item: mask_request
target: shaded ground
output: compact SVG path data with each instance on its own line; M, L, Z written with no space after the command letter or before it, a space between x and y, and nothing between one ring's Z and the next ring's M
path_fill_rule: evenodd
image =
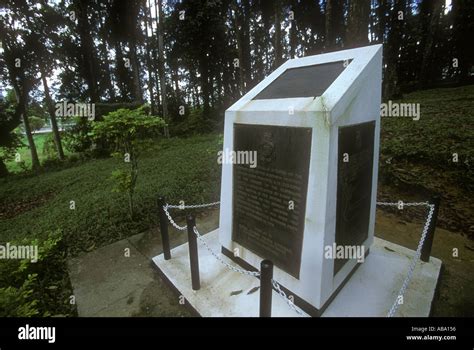
M446 317L461 316L474 317L474 311L474 262L474 244L471 240L454 232L437 227L432 250L432 255L442 260L443 266L438 287L438 294L435 298L432 309L432 316ZM403 221L400 215L377 210L376 229L376 236L415 250L421 234L425 219L412 222ZM453 256L453 248L458 249L458 257ZM403 209L408 211L413 209Z
M179 303L179 299L169 287L160 278L151 262L152 257L162 252L160 235L157 229L155 229L106 246L69 261L70 274L77 300L78 312L80 316L169 316L180 317L193 315ZM432 255L442 259L444 266L439 283L439 288L432 307L432 316L474 316L474 302L471 297L474 293L474 248L470 240L453 232L438 227L433 245ZM399 215L377 210L376 236L416 250L423 224L423 219L412 223L403 221ZM203 233L218 227L218 210L211 210L198 216L197 223ZM186 233L170 229L171 246L177 246L187 241ZM459 257L453 257L453 247L459 250ZM124 250L130 249L130 257L124 257ZM181 218L180 224L185 224Z
M69 260L68 264L79 316L100 316L123 317L131 316L164 317L174 317L193 316L186 307L180 303L179 297L167 286L159 276L151 258L162 252L161 238L158 230L151 230L98 249L94 251ZM205 233L218 227L218 210L210 210L209 212L201 214L197 217L198 225ZM172 248L187 241L187 232L170 229L170 240Z

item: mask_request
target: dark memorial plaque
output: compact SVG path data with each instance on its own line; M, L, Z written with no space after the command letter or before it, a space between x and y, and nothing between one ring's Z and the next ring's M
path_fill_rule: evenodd
M312 97L321 96L347 66L350 60L345 63L342 61L292 68L288 69L284 72L270 84L254 97L255 100L260 99L294 98L297 97Z
M262 258L272 260L275 265L296 278L299 278L309 169L312 128L287 127L261 125L252 125L234 124L234 151L257 151L257 165L253 168L246 164L233 164L233 240Z
M374 152L374 140L375 122L368 122L339 128L338 137L338 164L337 187L336 232L336 237L335 242L337 246L344 246L348 245L352 246L361 244L368 238L368 234L372 189L373 160ZM334 264L334 275L344 266L348 259L335 259Z

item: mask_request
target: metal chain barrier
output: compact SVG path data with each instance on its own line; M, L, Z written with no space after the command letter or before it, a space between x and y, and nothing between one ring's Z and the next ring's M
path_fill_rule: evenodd
M431 222L435 207L434 205L427 202L404 203L402 202L397 203L381 202L377 202L378 205L393 206L400 206L400 204L404 206L425 206L429 208L429 210L419 243L418 244L416 252L411 262L407 275L404 280L403 284L398 293L397 297L387 315L387 317L393 317L397 311L400 304L401 304L400 300L403 300L404 295L409 284L413 276L414 271L419 260L421 255L421 251Z
M238 273L245 275L257 277L260 276L260 271L251 271L239 268L230 264L227 262L213 250L209 246L203 238L199 232L196 226L193 229L193 230L201 244L210 252L213 257L226 267L231 270ZM200 208L212 206L219 204L221 202L212 202L214 203L184 206L180 205L170 205L166 204L163 208L168 219L173 226L177 229L182 231L187 229L187 226L179 226L173 219L168 211L168 208L178 209L193 208ZM291 299L287 297L286 293L282 290L280 286L276 280L272 279L272 283L273 287L280 297L282 297L290 308L300 315L304 315L304 313L296 307Z
M168 208L170 208L173 206L169 206L167 203L164 207L163 205L163 209L169 221L172 225L173 226L177 229L182 231L187 229L187 225L183 226L179 226L173 219L168 211Z
M220 200L215 202L201 204L189 205L167 205L168 208L175 209L181 209L181 210L185 209L189 209L202 208L214 206L220 204Z
M434 205L427 202L416 202L406 203L402 201L397 202L377 202L377 205L384 206L404 207L417 206L425 206L429 208L426 221L422 233L415 255L412 260L406 277L400 289L396 299L386 317L393 317L398 309L400 304L399 300L403 297L410 282L413 276L414 271L421 255L421 251L431 222L435 207ZM199 232L196 226L192 229L199 240L215 259L232 271L247 275L256 277L260 275L260 271L252 271L241 269L230 264L224 260L210 248ZM169 212L168 209L191 209L208 207L220 204L220 201L210 203L193 205L172 205L166 204L163 209L170 223L177 229L181 231L186 230L187 226L180 226L174 221ZM281 288L277 281L272 278L272 285L275 291L286 301L287 305L299 315L304 315L304 313L295 306L294 303Z
M213 206L220 204L219 200L216 202L193 205L172 205L166 204L163 208L164 211L170 223L177 229L181 231L183 231L187 229L187 225L183 226L180 226L174 221L169 212L168 209L181 209L179 210L190 209L201 208Z
M216 253L211 249L207 243L200 234L196 226L192 229L196 235L198 239L205 247L218 261L231 270L242 274L251 276L255 276L255 277L260 275L260 271L252 271L241 269L232 265L228 263L224 260Z
M273 287L278 294L283 298L290 308L296 312L298 314L303 316L305 314L295 306L293 301L288 297L287 297L286 293L282 290L280 286L276 280L272 279L272 283Z

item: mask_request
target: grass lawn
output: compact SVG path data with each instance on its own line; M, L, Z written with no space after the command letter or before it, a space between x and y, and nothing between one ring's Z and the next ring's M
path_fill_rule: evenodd
M31 273L38 273L39 277L27 290L33 290L32 296L18 300L17 295L22 295L22 280L18 278L13 291L2 289L3 284L7 285L18 273L18 266L11 266L10 261L0 261L0 306L24 303L27 298L39 303L40 316L47 312L51 314L74 315L75 311L67 301L72 292L68 277L65 261L67 255L75 255L81 252L88 251L146 230L158 224L156 196L161 193L172 203L183 200L189 203L200 203L218 200L220 189L220 167L217 163L216 153L222 148L222 138L218 133L184 139L163 139L156 142L153 147L141 156L139 162L139 175L135 194L136 216L132 222L128 215L128 204L126 195L112 192L111 172L125 164L114 158L91 160L66 169L41 173L35 176L16 175L0 180L0 245L9 242L30 242L37 239L41 247L54 232L62 236L61 244L44 263L31 264ZM16 315L19 310L13 310L5 315ZM75 202L75 210L70 209L71 200ZM0 309L0 316L4 315Z
M21 140L24 146L16 150L20 155L20 160L24 163L21 165L13 159L5 163L9 172L14 173L19 173L24 171L24 168L31 169L31 153L29 149L27 137L23 136ZM41 163L48 158L44 151L44 144L47 139L52 133L43 133L41 134L33 134L33 138L35 143L40 163ZM63 151L66 156L72 153L63 147Z
M382 117L380 161L379 199L397 200L402 199L429 199L430 193L437 192L441 194L442 200L438 225L450 230L460 232L474 239L474 204L472 200L474 189L474 130L473 126L474 110L474 85L455 88L446 88L418 91L405 95L402 102L420 103L421 117L418 121L407 118ZM456 152L458 162L453 158Z
M183 200L188 203L201 203L219 200L221 173L216 154L222 147L222 134L210 134L201 136L157 140L152 148L139 157L139 173L135 197L137 216L132 222L128 216L126 195L112 192L111 172L125 164L114 158L89 160L61 170L43 172L36 175L17 174L0 180L0 244L37 239L41 242L47 239L52 232L59 232L63 240L55 276L49 277L57 288L62 288L67 296L69 286L66 268L60 266L65 260L66 254L76 255L81 252L88 251L157 226L158 221L156 200L159 193L165 195L171 204ZM472 114L474 110L474 86L422 91L406 95L402 102L421 103L421 119L416 121L406 118L382 118L379 199L394 201L401 199L426 199L431 191L441 192L443 196L439 224L451 230L471 235L474 228L472 221L473 206L472 201L473 178L472 166L474 147L473 141ZM53 307L55 313L73 314L70 308ZM36 135L38 150L42 150L45 135ZM22 156L27 161L28 149L21 149ZM458 153L459 162L452 162L453 153ZM70 209L71 200L75 202L75 210ZM52 295L48 302L55 303ZM52 307L44 303L43 308Z
M2 210L2 219L0 223L1 241L6 241L24 238L46 238L50 231L60 230L66 236L70 252L89 251L99 246L145 230L157 223L157 194L163 194L172 202L183 200L191 203L211 201L219 199L220 183L220 167L216 161L216 153L221 147L221 136L213 134L185 139L158 140L154 147L141 156L139 162L139 174L135 197L137 216L133 222L129 220L127 213L127 197L123 194L111 192L112 184L110 177L113 170L125 165L115 158L91 160L74 167L59 171L42 173L36 176L23 177L11 177L0 181L0 203ZM75 202L75 210L70 209L71 200Z

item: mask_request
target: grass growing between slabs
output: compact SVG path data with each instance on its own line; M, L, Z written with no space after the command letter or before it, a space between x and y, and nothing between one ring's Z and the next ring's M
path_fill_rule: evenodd
M217 153L222 147L222 136L214 134L183 139L161 140L139 158L139 173L135 195L136 217L131 221L128 215L127 200L126 194L112 193L111 172L125 165L118 160L113 158L92 160L67 169L25 177L15 176L0 180L0 220L1 244L8 242L26 242L37 239L40 245L51 237L53 233L60 236L64 254L75 255L81 252L94 250L99 247L149 229L158 223L156 198L159 193L164 195L173 203L183 200L188 203L200 203L218 200L220 189L220 167L217 163ZM53 289L67 288L68 281L57 281L60 276L56 276L56 280L52 283ZM64 308L59 308L55 313L68 314L69 308L66 303ZM70 209L71 200L75 203L75 210ZM1 261L0 264L6 265L11 262ZM57 301L62 305L66 300Z

